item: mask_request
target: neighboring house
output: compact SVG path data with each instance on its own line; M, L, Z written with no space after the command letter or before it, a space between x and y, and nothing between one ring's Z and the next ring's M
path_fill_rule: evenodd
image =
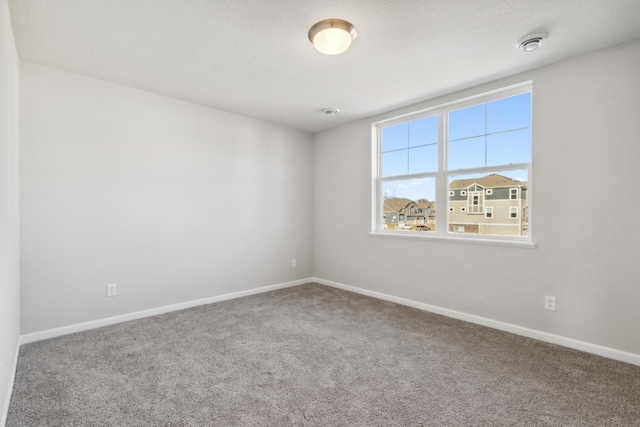
M405 198L390 198L384 200L383 209L383 224L390 228L428 230L430 225L435 226L435 204L424 199L421 199L416 202Z
M528 189L527 182L522 182L497 174L491 174L480 178L456 180L452 181L449 186L449 232L521 236L528 235Z
M427 222L427 228L432 231L435 230L435 221L436 209L435 202L430 201L425 199L419 199L416 203L416 207L424 214Z

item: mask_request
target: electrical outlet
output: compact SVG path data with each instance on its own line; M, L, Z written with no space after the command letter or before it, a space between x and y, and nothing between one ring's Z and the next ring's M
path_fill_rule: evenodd
M297 261L296 259L292 259L291 264L291 268L296 268L297 266Z
M555 296L545 296L544 307L545 309L555 311L556 307L556 300Z
M117 284L113 283L115 284L108 284L107 287L107 297L113 297L117 295Z
M2 379L2 364L0 361L0 383Z

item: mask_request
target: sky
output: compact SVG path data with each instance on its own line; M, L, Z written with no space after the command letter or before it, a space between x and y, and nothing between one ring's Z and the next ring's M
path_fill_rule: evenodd
M531 93L518 95L449 112L448 123L448 154L447 169L451 174L448 181L484 176L492 172L478 174L463 174L454 172L463 169L531 162ZM431 116L382 129L382 175L385 177L434 172L438 170L438 116ZM385 197L402 197L414 200L424 198L435 201L435 177L383 182L383 193ZM528 181L528 170L516 170L495 172L515 180Z

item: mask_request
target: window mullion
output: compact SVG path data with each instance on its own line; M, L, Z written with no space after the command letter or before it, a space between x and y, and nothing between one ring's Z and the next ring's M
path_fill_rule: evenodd
M438 153L438 170L436 178L436 227L435 234L443 236L447 234L448 226L448 189L446 172L447 150L446 143L448 136L448 131L447 126L448 122L447 111L445 108L438 111L439 124Z

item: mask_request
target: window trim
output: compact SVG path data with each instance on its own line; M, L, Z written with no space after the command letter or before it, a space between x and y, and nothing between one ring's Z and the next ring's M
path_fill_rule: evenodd
M489 218L493 219L493 206L486 206L485 209L485 218Z
M520 219L519 214L519 206L509 206L508 218L511 220L516 219ZM512 213L515 213L515 216L512 216Z
M447 158L442 148L448 139L445 115L453 111L530 92L532 105L534 97L532 81L527 81L515 85L483 93L374 122L371 126L372 144L372 192L371 227L369 235L379 237L405 238L435 241L442 241L535 248L536 246L532 238L533 230L532 199L530 190L528 194L528 232L526 236L466 234L456 234L449 232L449 189L442 182L448 182L450 176L479 173L496 173L524 169L528 171L527 184L530 189L533 185L532 154L529 162L455 170L446 170ZM411 121L428 117L438 115L439 136L438 147L438 170L434 172L402 175L395 177L382 177L382 164L379 160L382 155L382 129ZM382 217L382 190L383 182L424 178L435 178L436 218L447 218L436 227L435 231L426 232L416 231L399 232L391 230L383 230L380 221ZM531 145L529 149L533 152L533 107L531 113Z

